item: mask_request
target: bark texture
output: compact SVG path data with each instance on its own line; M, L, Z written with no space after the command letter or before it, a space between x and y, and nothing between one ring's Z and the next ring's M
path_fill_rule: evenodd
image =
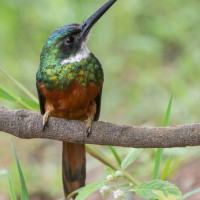
M175 147L196 146L200 145L200 123L191 124L185 125L180 125L172 127L143 127L113 124L111 123L98 121L93 123L92 133L88 139L86 133L85 122L70 120L61 119L50 117L48 123L47 127L43 133L42 128L42 120L43 116L26 110L14 110L12 111L5 108L0 108L0 131L6 132L20 138L28 139L37 138L43 138L64 141L76 143L83 143L103 145L109 145L126 147L149 148L160 148Z

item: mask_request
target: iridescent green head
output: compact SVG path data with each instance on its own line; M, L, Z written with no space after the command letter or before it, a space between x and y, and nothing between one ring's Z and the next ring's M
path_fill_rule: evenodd
M37 83L43 82L46 88L52 91L53 89L57 88L61 90L65 88L71 84L74 80L78 81L81 85L86 86L89 82L93 82L98 85L99 79L103 80L103 73L101 65L96 57L88 50L87 45L88 36L90 31L93 26L101 17L113 4L117 0L110 0L105 4L90 17L82 24L71 24L63 26L58 29L51 34L48 39L43 48L40 59L40 67L37 73Z
M110 0L105 4L90 17L82 24L74 24L66 25L61 27L51 34L46 43L44 46L41 57L43 56L47 56L47 54L49 54L54 53L56 57L61 58L68 58L76 56L77 53L81 53L85 54L89 52L86 50L86 46L88 35L90 31L93 26L101 17L113 4L116 0ZM56 49L57 53L51 50Z

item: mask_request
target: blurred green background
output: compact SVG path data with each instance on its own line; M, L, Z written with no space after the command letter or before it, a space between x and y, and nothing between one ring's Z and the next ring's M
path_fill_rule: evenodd
M121 124L129 124L143 126L161 126L172 88L174 88L174 96L170 124L173 125L198 122L200 113L199 107L200 91L200 27L200 2L196 0L166 0L162 1L148 0L119 0L94 27L88 44L89 48L101 62L104 68L105 78L102 100L101 120ZM36 95L35 80L36 71L39 65L39 58L42 47L50 34L56 29L66 24L75 23L81 23L86 19L103 4L106 0L78 0L74 1L66 0L0 0L0 65ZM47 140L23 140L14 138L14 143L22 165L31 199L57 199L62 196L61 169L61 143ZM20 191L16 167L10 146L7 134L1 133L0 138L0 170L5 168L9 170L15 186L15 190ZM191 163L197 160L199 152L198 148L180 148L165 151L165 155L173 153L173 162L170 173L174 178L179 172L183 162ZM145 150L137 165L131 169L138 178L152 177L154 150ZM88 162L88 182L100 179L104 173L101 164L93 158L89 157ZM8 182L6 176L0 176L0 199L8 199ZM4 74L0 71L0 83L5 85L19 94L24 95ZM21 109L21 106L0 99L0 106L6 107L10 109ZM119 148L120 155L124 155L130 150ZM106 148L100 147L107 154L112 158L112 154ZM186 181L186 189L193 186Z

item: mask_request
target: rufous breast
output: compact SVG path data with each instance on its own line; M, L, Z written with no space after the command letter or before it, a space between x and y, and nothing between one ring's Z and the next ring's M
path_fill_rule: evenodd
M101 90L101 87L100 87L95 84L91 82L88 83L87 87L82 86L81 84L76 81L75 80L72 84L62 91L55 89L52 91L47 90L42 82L38 83L41 92L42 94L45 98L45 111L50 111L51 116L62 118L77 120L86 120L88 117L88 110L90 105L94 100L97 96ZM103 83L103 80L99 82Z

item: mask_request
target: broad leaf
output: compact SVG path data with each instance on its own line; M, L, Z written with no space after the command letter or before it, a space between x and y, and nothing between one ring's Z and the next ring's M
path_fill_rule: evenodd
M133 149L125 158L122 162L121 164L121 168L124 170L125 169L133 162L134 162L139 155L143 149Z
M98 181L100 182L96 182L83 187L75 191L69 195L68 196L67 198L69 199L73 196L78 193L78 195L77 195L75 200L84 200L90 195L100 188L101 186L102 188L103 182L104 181Z
M146 182L137 186L134 187L133 190L135 193L145 199L150 199L150 198L162 200L180 200L182 196L181 191L173 184L169 183L169 182L156 179L149 182Z

